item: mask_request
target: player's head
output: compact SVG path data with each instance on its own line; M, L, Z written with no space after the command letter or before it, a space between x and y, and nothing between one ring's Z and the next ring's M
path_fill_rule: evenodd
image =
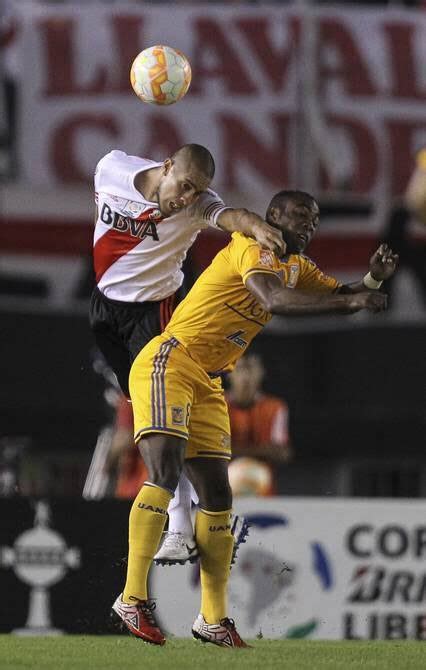
M309 244L319 224L319 207L315 200L310 194L300 191L283 190L274 195L267 209L265 220L271 225L281 230L285 241L287 245L287 253L296 254L304 253L303 252Z
M244 406L248 406L252 404L261 388L265 370L260 357L254 354L247 354L238 360L233 371L229 376L232 398L238 405Z
M160 211L166 216L168 216L192 203L201 193L207 189L214 175L215 169L214 159L208 149L198 144L187 144L178 149L172 156L164 161L162 173L157 193Z

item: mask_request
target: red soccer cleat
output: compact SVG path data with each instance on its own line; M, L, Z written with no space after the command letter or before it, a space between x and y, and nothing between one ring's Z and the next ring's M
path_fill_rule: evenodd
M222 619L219 624L208 624L205 620L202 614L199 614L192 627L192 633L195 638L203 642L209 642L223 647L234 648L249 648L250 646L242 640L237 631L233 620L228 618Z
M164 645L166 641L165 637L155 621L154 612L156 605L154 601L150 600L143 600L134 605L127 604L122 601L122 594L120 594L114 603L112 609L125 625L130 633L148 643L159 645Z

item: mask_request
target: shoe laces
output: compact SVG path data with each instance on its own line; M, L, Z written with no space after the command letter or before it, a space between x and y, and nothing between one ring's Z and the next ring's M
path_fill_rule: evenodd
M235 622L233 619L226 617L219 622L223 626L232 633L234 638L239 642L243 642L237 631L235 626Z
M165 538L163 542L163 547L166 546L170 546L174 547L178 544L181 548L185 546L185 540L183 534L179 532L167 532Z
M156 602L153 600L146 601L136 606L141 609L144 617L150 625L157 626L154 615L154 612L156 608Z

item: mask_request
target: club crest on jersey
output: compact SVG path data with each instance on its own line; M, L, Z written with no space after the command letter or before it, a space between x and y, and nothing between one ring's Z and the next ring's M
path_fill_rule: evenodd
M147 208L144 204L132 201L127 201L125 205L122 208L122 213L136 218L140 217ZM149 220L155 221L161 219L162 217L161 211L158 208L149 212L148 216Z
M289 273L287 282L286 286L289 288L295 288L297 284L299 273L299 266L296 264L291 264L289 267Z
M159 210L147 211L146 216L142 215L137 219L114 212L106 203L103 206L99 217L102 222L118 232L127 233L132 237L138 238L142 240L148 236L159 242L159 238L155 222L152 220L151 215L156 214Z
M122 209L123 213L128 214L131 216L137 217L146 209L146 205L139 203L131 201L127 201L123 208Z
M184 412L184 408L179 406L172 406L171 410L172 418L172 423L175 425L184 425L184 418L185 420Z
M260 264L270 267L273 267L274 261L274 256L272 252L266 250L262 250L260 254L260 256L259 260Z

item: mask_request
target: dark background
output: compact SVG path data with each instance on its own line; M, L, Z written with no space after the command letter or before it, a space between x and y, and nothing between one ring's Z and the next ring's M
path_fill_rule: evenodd
M53 532L59 532L67 547L80 549L80 567L76 569L68 568L63 579L48 589L50 597L50 614L55 627L70 633L99 633L112 632L116 629L109 617L111 606L111 594L120 592L125 574L124 556L127 552L127 528L130 503L119 501L88 502L63 499L53 499L49 501L51 513L50 524ZM0 569L0 592L7 601L7 606L0 607L0 630L5 633L24 626L28 615L28 604L30 587L18 579L11 568ZM22 532L30 530L34 527L34 507L31 501L22 499L7 500L0 501L0 547L12 547Z
M280 335L264 333L255 340L251 350L261 353L267 372L265 390L287 399L290 410L290 433L296 449L296 460L282 471L283 492L304 494L337 493L331 468L339 461L381 460L383 466L399 458L401 471L414 460L414 468L419 478L424 461L426 386L425 327L417 325L354 328L350 317L345 318L346 330ZM93 343L86 316L37 315L2 313L2 328L7 354L4 358L0 401L2 409L2 433L9 436L31 436L30 453L48 459L53 466L66 451L73 466L57 472L55 493L65 477L63 493L72 484L74 488L82 487L99 429L110 419L102 396L103 384L92 368L91 354ZM416 480L408 484L411 490L395 491L396 495L420 495L421 482ZM296 475L304 471L304 483ZM354 493L367 493L355 488Z

